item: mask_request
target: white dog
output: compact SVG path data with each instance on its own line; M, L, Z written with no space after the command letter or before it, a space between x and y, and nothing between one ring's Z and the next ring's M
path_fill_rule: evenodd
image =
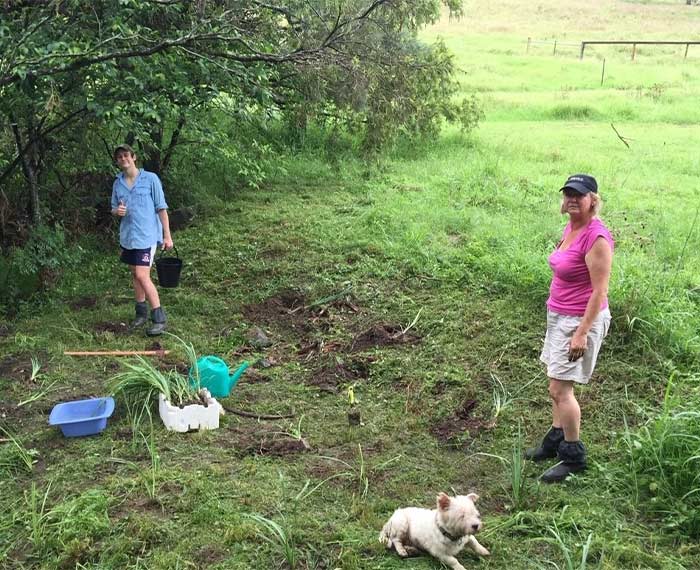
M455 556L467 545L477 554L486 557L491 553L478 543L474 535L482 526L480 515L474 504L479 496L473 493L463 496L451 497L441 492L437 498L437 509L432 510L412 507L397 509L384 526L378 538L387 548L394 547L399 556L404 557L423 551L427 552L454 570L465 570Z

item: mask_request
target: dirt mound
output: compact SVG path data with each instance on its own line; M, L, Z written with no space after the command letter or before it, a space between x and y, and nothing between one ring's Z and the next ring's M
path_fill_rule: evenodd
M69 307L74 310L78 310L86 308L91 308L95 306L97 302L97 296L86 296L73 300L68 303Z
M285 329L291 329L304 333L317 329L326 330L331 326L329 321L338 320L342 321L347 314L356 313L360 310L356 302L349 293L331 296L310 301L305 294L292 290L285 290L259 303L250 304L242 308L242 315L250 322L254 324Z
M331 356L319 359L319 364L307 383L324 391L335 393L342 389L346 386L358 380L363 380L369 378L369 374L371 359L363 359L355 358L343 359L331 354Z
M164 356L159 358L158 363L158 368L163 371L166 372L174 371L178 373L183 376L188 376L190 367L188 363L168 356Z
M470 399L464 401L462 405L457 409L453 415L441 421L432 427L430 431L438 440L444 443L452 443L466 432L473 436L486 427L487 422L482 419L474 417L473 413L478 401Z
M209 566L225 560L230 555L225 549L218 545L214 545L206 544L194 552L194 559L198 564L197 568L209 568Z
M0 378L10 379L11 380L22 380L30 377L32 368L30 357L24 357L20 355L11 355L0 360Z
M128 325L123 322L111 322L103 322L97 323L93 326L93 330L98 333L111 333L117 335L127 334L129 331Z
M260 434L259 430L255 429L255 433L247 432L236 428L227 430L227 445L232 445L237 455L243 456L258 455L276 456L278 457L311 451L311 447L305 439L293 437L285 433L271 431Z
M376 323L370 328L355 336L351 346L351 350L359 351L371 348L400 345L408 345L417 343L420 339L418 335L411 331L407 331L398 325L387 323Z
M309 330L308 316L304 309L306 300L303 294L291 290L282 292L259 303L250 304L243 307L242 313L246 320L252 323L258 324L262 323L268 326L275 325L284 328L289 328L302 331Z
M46 372L46 362L50 359L45 350L40 350L33 353L24 352L6 356L0 360L0 378L8 380L21 382L31 388L33 388L42 382L36 379L32 382L32 357L34 357L40 365L39 374Z

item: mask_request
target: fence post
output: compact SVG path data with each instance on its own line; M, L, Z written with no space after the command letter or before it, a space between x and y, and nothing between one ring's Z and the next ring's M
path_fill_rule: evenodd
M605 58L603 58L602 67L601 82L601 86L603 85L605 73L605 62L606 62Z
M691 44L687 43L686 46L684 57L684 60L687 59L688 52L689 46Z
M528 37L527 42L527 43L526 53L530 53L529 52L531 41L531 37Z
M632 56L631 58L633 62L635 58L636 48L636 43L633 43Z
M554 55L556 55L557 42L556 38L554 41L553 54Z
M586 44L586 42L581 42L580 56L579 59L582 60L584 55L584 51Z

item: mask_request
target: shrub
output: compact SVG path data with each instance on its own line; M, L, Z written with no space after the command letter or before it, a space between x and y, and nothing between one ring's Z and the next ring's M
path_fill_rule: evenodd
M634 501L638 507L652 515L663 516L665 526L677 529L694 538L700 537L700 414L699 410L700 396L696 387L697 377L678 385L678 390L683 395L674 396L674 375L668 381L663 411L635 433L627 432L624 439L630 467L625 481L631 488Z
M0 274L4 274L4 279L0 277L0 305L9 304L28 297L56 282L65 270L77 264L82 259L82 249L78 247L71 247L67 241L65 232L62 226L58 225L52 227L44 225L36 227L31 236L22 248L16 247L12 249L9 257L0 259Z

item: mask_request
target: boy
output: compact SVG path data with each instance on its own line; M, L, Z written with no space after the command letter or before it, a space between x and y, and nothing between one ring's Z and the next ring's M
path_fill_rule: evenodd
M121 218L120 231L121 261L129 265L132 276L136 302L135 319L130 325L131 330L148 323L148 302L151 307L151 324L146 333L150 336L162 335L166 327L166 316L161 306L158 292L150 277L150 272L157 246L162 243L163 249L167 250L173 247L165 198L160 180L156 174L136 167L136 156L132 148L126 144L121 144L114 149L113 157L121 172L114 181L111 199L112 214Z

